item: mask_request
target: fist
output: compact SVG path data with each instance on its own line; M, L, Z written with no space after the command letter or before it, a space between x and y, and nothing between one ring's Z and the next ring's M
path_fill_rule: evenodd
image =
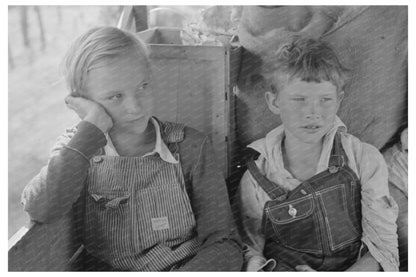
M111 117L109 116L101 105L95 102L82 97L78 97L66 96L65 101L67 107L74 111L81 119L89 122L93 124L97 127L104 133L108 132L112 128L113 124Z

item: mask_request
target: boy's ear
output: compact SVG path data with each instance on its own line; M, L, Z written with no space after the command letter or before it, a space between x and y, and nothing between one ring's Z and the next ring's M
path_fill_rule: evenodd
M265 98L270 111L275 114L277 115L280 114L280 110L278 100L278 98L276 94L270 91L266 91L265 94Z
M337 109L339 109L341 103L344 97L344 91L340 91L342 92L339 92L338 96L337 105L338 105Z

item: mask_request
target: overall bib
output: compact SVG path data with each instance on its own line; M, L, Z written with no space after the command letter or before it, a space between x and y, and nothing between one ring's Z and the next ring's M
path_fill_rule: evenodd
M169 270L190 258L199 250L200 243L196 237L195 229L196 223L185 186L181 163L170 163L161 159L159 154L140 157L112 156L98 155L90 159L90 166L85 203L84 243L89 253L95 257L104 261L116 269L150 271ZM183 130L183 125L170 124L171 129L165 141L176 159L180 161L178 151L178 138Z
M305 264L318 271L343 271L355 263L360 254L362 233L361 222L361 186L356 174L347 166L347 156L342 148L340 134L336 133L327 171L323 171L303 182L292 191L285 191L281 187L270 181L261 174L254 161L254 156L250 158L247 165L250 172L258 183L271 198L264 206L262 229L266 238L264 250L264 256L268 259L273 258L278 262L275 271L295 271L295 266Z

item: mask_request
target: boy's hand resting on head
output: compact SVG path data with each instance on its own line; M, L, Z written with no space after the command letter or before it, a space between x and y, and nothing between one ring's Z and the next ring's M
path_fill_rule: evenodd
M65 102L70 109L74 110L81 119L89 122L93 124L97 127L104 133L108 132L112 128L113 124L111 117L109 116L101 105L95 102L82 97L76 97L68 96L65 98Z

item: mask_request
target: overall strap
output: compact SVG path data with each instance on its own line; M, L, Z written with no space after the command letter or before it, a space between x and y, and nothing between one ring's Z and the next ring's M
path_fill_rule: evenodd
M346 163L347 161L347 157L344 150L343 149L341 141L341 136L340 132L337 131L335 135L332 149L328 167L330 168L333 167L340 168L338 167L342 167L347 164Z
M286 198L287 192L278 185L269 180L262 174L261 173L256 164L254 160L256 158L259 156L259 153L255 151L252 151L256 153L255 154L251 154L247 160L247 168L260 187L268 194L271 199L277 199L282 200Z

